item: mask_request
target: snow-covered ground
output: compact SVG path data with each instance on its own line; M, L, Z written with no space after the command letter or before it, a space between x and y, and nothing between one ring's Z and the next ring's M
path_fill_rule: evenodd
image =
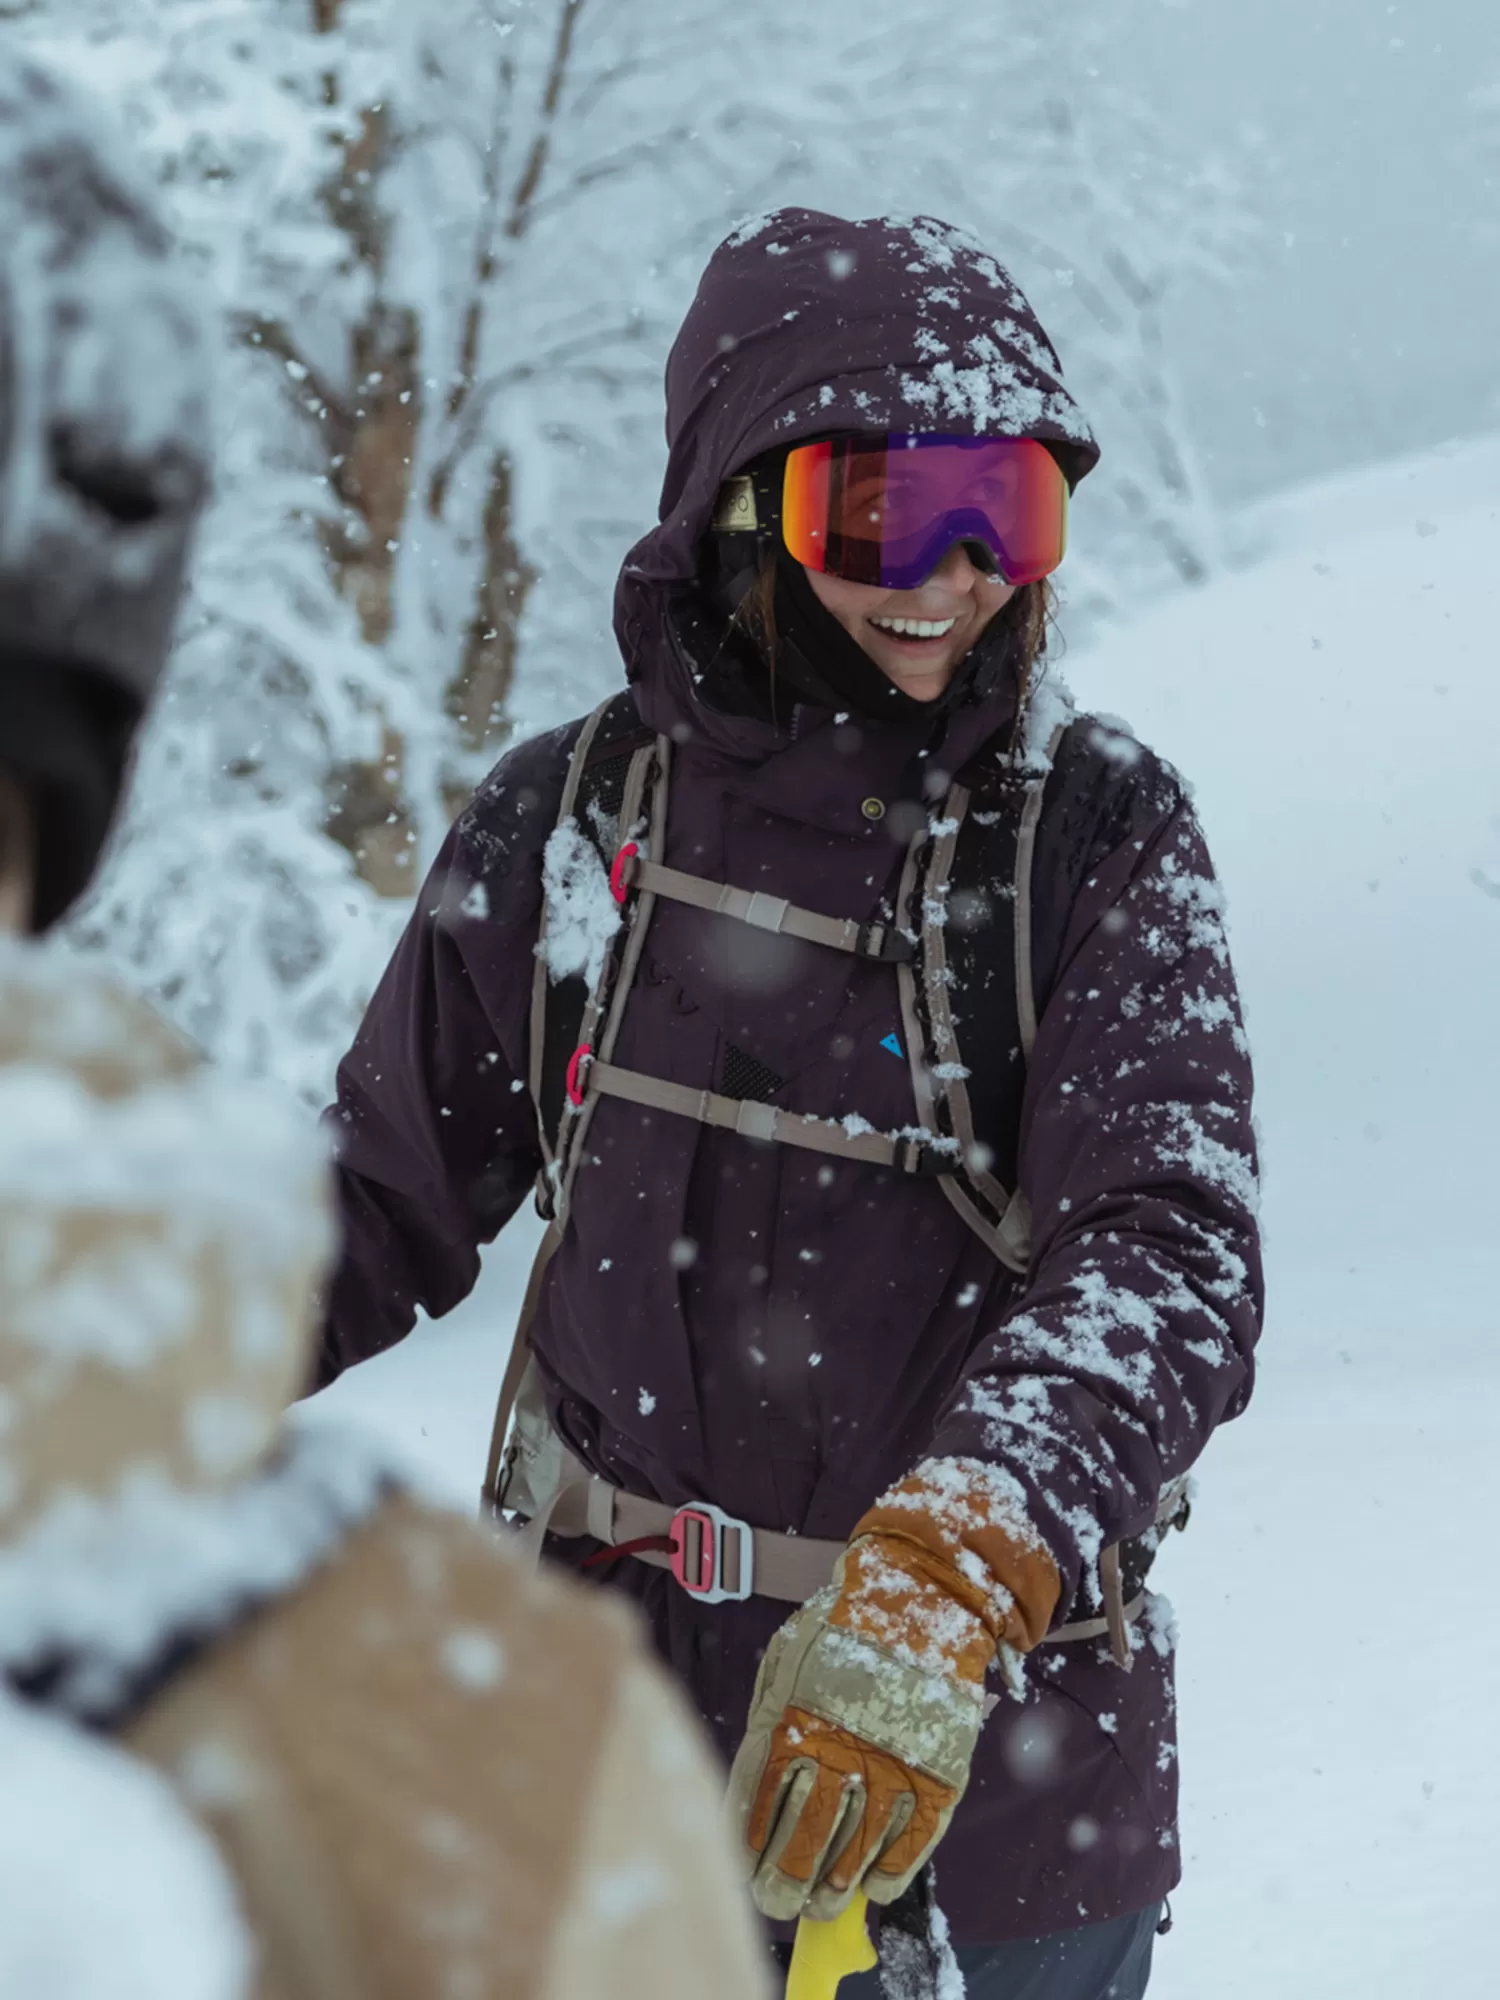
M1245 524L1257 561L1205 589L1161 604L1066 666L1081 700L1127 720L1191 776L1231 902L1231 931L1257 1057L1265 1156L1270 1303L1261 1388L1249 1415L1214 1442L1191 1532L1169 1548L1160 1572L1180 1618L1187 1878L1160 1953L1152 2000L1488 2000L1493 1993L1494 1813L1500 1770L1500 1591L1491 1572L1500 1502L1500 1313L1493 1281L1500 1071L1500 443L1479 443L1296 492ZM328 1408L369 1421L406 1448L437 1488L471 1504L534 1226L508 1231L469 1305L329 1392Z
M1265 1157L1269 1312L1258 1401L1209 1453L1195 1524L1163 1565L1181 1623L1186 1880L1154 1990L1164 2000L1480 1999L1496 1989L1486 1909L1494 1910L1494 1785L1500 1773L1500 1602L1490 1578L1500 1491L1500 1295L1495 1284L1500 971L1500 443L1480 443L1303 490L1264 510L1265 559L1208 590L1164 604L1069 668L1082 699L1123 714L1190 774L1230 899L1231 934L1257 1061Z

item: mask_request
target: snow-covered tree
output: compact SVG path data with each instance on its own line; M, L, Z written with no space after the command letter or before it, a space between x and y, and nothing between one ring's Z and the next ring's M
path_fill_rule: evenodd
M968 226L1007 257L1043 312L1106 445L1105 463L1079 504L1073 615L1098 616L1125 595L1212 566L1214 529L1175 403L1162 309L1174 278L1211 268L1238 247L1242 213L1223 176L1169 155L1166 121L1108 83L1109 10L1096 0L1059 20L1037 0L999 0L955 56L950 23L899 0L761 0L751 16L707 0L461 0L443 9L390 0L34 0L17 28L119 103L166 185L185 244L225 306L220 483L167 696L145 749L126 827L78 937L124 960L222 1058L319 1095L450 813L510 735L579 711L617 678L608 607L621 553L653 516L661 460L660 377L667 344L711 246L744 213L792 202L862 213L929 211Z

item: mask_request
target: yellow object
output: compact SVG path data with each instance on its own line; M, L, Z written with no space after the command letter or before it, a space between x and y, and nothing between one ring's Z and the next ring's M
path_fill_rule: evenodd
M867 1897L859 1891L842 1914L829 1921L815 1921L804 1917L799 1921L786 1988L786 2000L834 2000L841 1978L876 1967L877 1953L869 1938L867 1926Z

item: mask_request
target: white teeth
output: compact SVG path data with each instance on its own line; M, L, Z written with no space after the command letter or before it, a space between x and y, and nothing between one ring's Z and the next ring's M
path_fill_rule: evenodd
M956 616L943 620L922 620L903 618L875 618L870 621L879 628L899 635L923 638L934 638L942 636L949 632L957 622Z

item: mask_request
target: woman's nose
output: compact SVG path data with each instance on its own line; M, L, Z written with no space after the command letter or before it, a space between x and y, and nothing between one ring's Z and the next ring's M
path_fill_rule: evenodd
M940 582L948 588L965 592L970 591L991 572L976 562L975 558L979 551L974 543L958 541L951 545L935 568L929 580Z

